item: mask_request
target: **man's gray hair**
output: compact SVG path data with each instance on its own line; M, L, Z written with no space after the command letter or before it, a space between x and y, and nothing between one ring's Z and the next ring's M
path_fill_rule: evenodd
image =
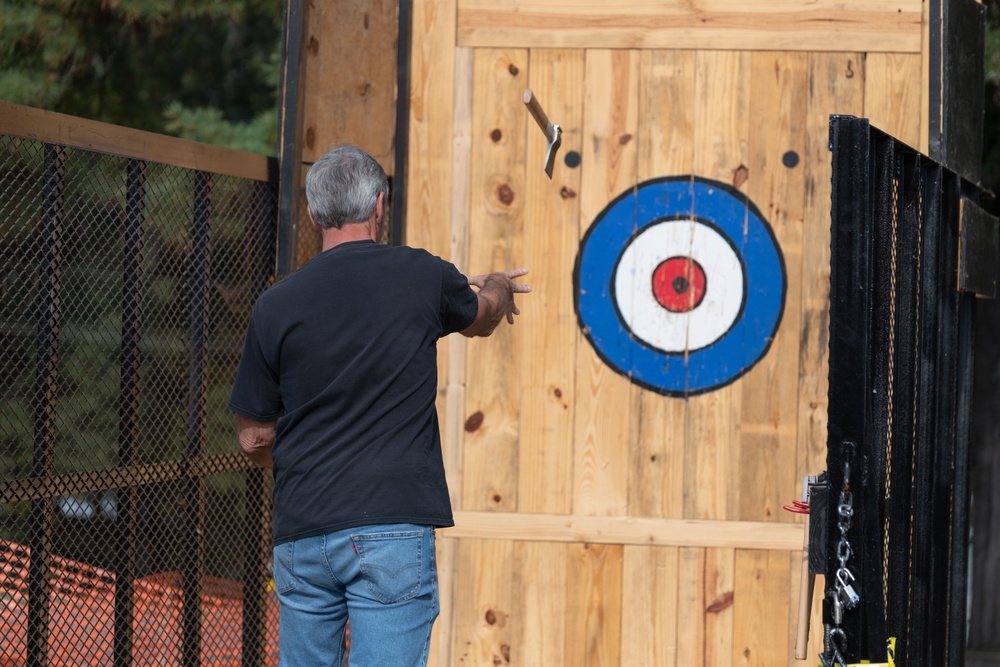
M365 222L374 214L379 193L388 193L387 175L377 161L364 151L351 144L343 144L325 154L311 166L306 175L306 195L309 207L317 224L324 228L341 228L344 224Z

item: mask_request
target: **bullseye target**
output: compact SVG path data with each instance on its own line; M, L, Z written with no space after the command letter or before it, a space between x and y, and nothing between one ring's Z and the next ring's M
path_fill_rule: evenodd
M688 395L710 391L730 383L749 370L766 353L782 317L786 285L783 257L771 229L755 205L744 194L725 184L693 176L649 180L617 197L599 214L582 241L575 268L575 303L581 328L599 356L613 368L641 386L668 395Z

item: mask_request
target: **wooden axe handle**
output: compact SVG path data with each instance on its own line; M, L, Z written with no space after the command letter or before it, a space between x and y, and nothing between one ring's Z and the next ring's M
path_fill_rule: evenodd
M526 88L523 95L523 102L527 107L532 116L544 132L547 139L550 144L555 141L557 134L555 128L538 102L530 88Z

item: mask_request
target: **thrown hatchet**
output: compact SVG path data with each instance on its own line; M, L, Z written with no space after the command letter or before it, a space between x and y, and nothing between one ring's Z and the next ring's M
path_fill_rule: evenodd
M527 106L530 113L544 133L548 143L545 160L544 170L550 179L552 178L553 167L556 154L561 143L562 130L560 126L551 122L538 102L530 88L526 88L523 95L523 103Z

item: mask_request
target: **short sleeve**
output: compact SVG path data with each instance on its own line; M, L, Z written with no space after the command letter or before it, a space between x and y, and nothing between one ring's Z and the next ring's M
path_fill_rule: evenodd
M464 330L473 324L478 313L478 296L468 283L468 279L451 263L441 260L442 268L441 291L441 311L442 335L446 335Z
M257 321L259 310L255 307L250 319L239 365L228 405L232 412L260 421L273 421L282 415L283 410L277 372L268 362L259 338L260 327Z

